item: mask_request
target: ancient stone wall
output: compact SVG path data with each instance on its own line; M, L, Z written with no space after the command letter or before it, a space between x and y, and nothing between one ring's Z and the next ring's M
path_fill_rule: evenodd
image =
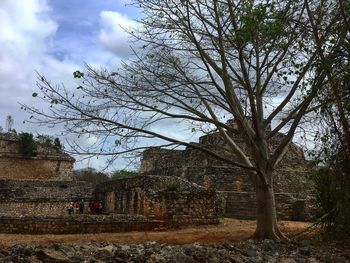
M218 192L218 206L221 213L242 218L254 218L255 214L256 204L254 189L252 185L246 170L237 167L233 167L206 154L188 147L187 149L181 150L171 150L156 148L151 148L144 151L141 163L141 174L158 175L170 177L177 176L202 186L210 190L214 190ZM312 163L306 160L302 149L295 144L291 143L288 147L286 153L274 171L274 190L276 194L277 212L282 219L311 219L307 211L311 204L313 199L314 188L310 178L315 167ZM219 153L227 146L223 141L219 133L214 133L200 137L198 145ZM284 139L284 135L277 133L268 146L271 152L275 149L280 142ZM242 137L236 134L230 134L235 142L249 155L249 150L245 145ZM300 192L305 197L299 198ZM235 156L230 157L234 162ZM300 215L296 215L298 209Z
M141 162L141 174L158 174L157 171L168 171L169 175L174 170L176 171L171 174L175 176L180 176L181 170L180 168L185 169L188 167L210 167L212 166L227 167L228 164L198 150L188 147L183 150L175 150L163 149L156 147L144 151ZM304 170L309 168L311 164L305 160L303 149L293 143L288 146L286 153L276 169L281 169L292 168L295 170ZM197 144L215 152L221 153L227 147L217 133L206 135L199 138L199 142ZM276 134L268 146L271 152L273 151L284 137L284 134ZM236 143L242 148L245 153L249 156L250 154L242 138L236 135L233 138ZM236 156L232 155L233 157L225 156L235 161Z
M37 156L38 157L25 158L19 155L12 155L12 156L0 154L0 179L34 180L32 179L41 180L71 180L71 171L73 167L73 162L69 160Z
M276 203L276 207L278 220L279 219L301 221L310 221L315 213L314 200L312 196L302 194L280 193L275 193ZM254 193L250 192L234 192L222 192L219 194L223 195L225 201L224 216L232 216L236 218L249 219L256 219L256 197Z
M92 197L93 188L91 184L81 181L40 181L34 180L30 181L14 180L0 180L0 201L34 201L38 200L45 201L61 201L70 200L75 201L83 199L91 199Z
M148 174L152 172L155 174L165 176L179 176L191 182L194 182L208 189L220 191L253 191L253 188L246 171L237 167L221 166L193 166L180 165L176 166L172 166L160 168L157 168L144 174ZM281 167L276 168L274 172L274 188L275 192L297 193L301 191L311 194L314 190L310 179L312 168L306 165L301 167L296 166L296 167L287 166L283 168Z
M85 201L85 207L87 210L88 203L92 198L93 187L89 183L83 182L61 181L32 181L0 180L0 215L15 216L40 215L51 216L59 216L67 214L67 207L70 202L77 202L83 200Z
M30 216L62 216L67 214L67 210L68 202L64 202L54 201L50 202L44 201L33 201L29 202L21 201L23 202L11 201L1 201L1 211L0 216L13 216L17 217Z
M49 147L38 146L36 155L32 156L25 156L21 154L17 135L10 133L0 133L0 179L29 180L71 180L71 172L75 160L67 154L62 152L57 152L57 150Z
M170 191L162 193L162 199L165 204L164 209L163 218L168 222L175 226L188 225L213 224L218 224L218 211L216 205L216 197L214 192L199 193L183 192L175 192Z
M23 217L17 217L17 218L5 216L0 216L0 233L41 234L65 234L88 233L107 233L116 232L139 231L150 231L160 229L164 229L165 223L159 220L150 220L144 217L126 216L101 216L79 215L74 216L58 217L34 217L29 216Z
M114 181L103 184L97 187L96 192L97 199L104 199L105 207L105 211L111 213L139 214L154 218L165 220L171 224L175 225L186 224L213 224L218 223L218 212L216 209L216 196L215 192L206 190L205 188L193 185L184 180L175 177L171 178L152 176L142 176L133 178Z

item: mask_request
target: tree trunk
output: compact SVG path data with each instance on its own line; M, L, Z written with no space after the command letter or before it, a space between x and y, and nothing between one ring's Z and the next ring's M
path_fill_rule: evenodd
M271 239L276 240L285 239L284 235L280 231L277 224L276 208L275 203L275 199L272 184L267 186L261 184L257 184L256 187L257 209L257 223L256 230L254 234L253 238L260 240L265 239Z

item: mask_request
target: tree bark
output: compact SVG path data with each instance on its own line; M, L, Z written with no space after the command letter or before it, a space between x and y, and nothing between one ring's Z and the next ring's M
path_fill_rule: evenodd
M263 239L269 239L276 240L285 239L285 237L280 231L277 224L277 219L275 202L275 198L272 185L265 186L262 184L257 184L255 188L256 192L257 202L257 224L255 232L253 236L254 239L262 240Z

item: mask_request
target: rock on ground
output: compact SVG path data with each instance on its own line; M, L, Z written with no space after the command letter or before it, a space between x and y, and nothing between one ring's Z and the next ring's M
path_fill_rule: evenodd
M98 242L92 241L88 244L51 244L43 246L34 246L17 244L11 247L4 247L0 248L0 262L26 262L30 263L42 262L49 263L96 262L109 262L124 263L129 262L140 263L144 262L155 263L161 263L165 262L180 263L208 262L219 263L228 262L243 263L247 262L290 263L300 262L305 263L317 263L322 262L329 263L333 262L340 263L350 262L350 247L338 244L315 244L299 242L275 242L271 240L266 240L261 242L249 241L238 242L222 244L191 244L178 246L174 245L161 244L154 242L135 244L115 244L108 242Z

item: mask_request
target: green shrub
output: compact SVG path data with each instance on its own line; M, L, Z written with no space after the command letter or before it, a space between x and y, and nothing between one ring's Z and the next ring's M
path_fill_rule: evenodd
M323 215L328 213L335 209L336 205L336 201L335 188L333 184L334 180L334 175L332 171L330 169L326 168L321 168L321 169L317 171L316 175L314 177L315 187L317 192L316 195L316 199L318 207L318 215L316 216L323 216Z
M326 239L330 238L333 239L340 239L347 238L350 233L350 226L349 222L350 218L346 215L346 216L343 215L343 211L348 211L341 207L344 203L345 199L347 199L343 196L348 194L338 190L341 188L337 184L337 173L329 168L321 168L317 173L314 178L315 185L317 193L316 194L316 198L318 209L317 218L323 217L321 222L323 230L323 233ZM348 207L349 203L345 206Z
M37 146L35 141L34 140L33 134L29 133L20 133L19 136L19 142L18 140L20 152L25 156L35 156L37 153Z
M108 175L93 168L84 168L82 169L73 171L73 176L75 180L80 181L84 181L89 182L94 185L95 185L108 181L109 179Z
M140 175L141 174L137 171L121 170L116 170L112 172L111 172L110 176L111 180L116 180L120 179L129 178L135 177Z
M166 186L167 191L178 191L180 187L180 183L179 182L175 180L172 180L168 182Z
M63 149L63 145L62 145L60 140L59 138L55 138L53 144L54 144L54 148L55 148L57 152L61 152Z
M53 137L48 135L37 135L36 139L37 143L38 144L44 148L52 148L53 146Z

